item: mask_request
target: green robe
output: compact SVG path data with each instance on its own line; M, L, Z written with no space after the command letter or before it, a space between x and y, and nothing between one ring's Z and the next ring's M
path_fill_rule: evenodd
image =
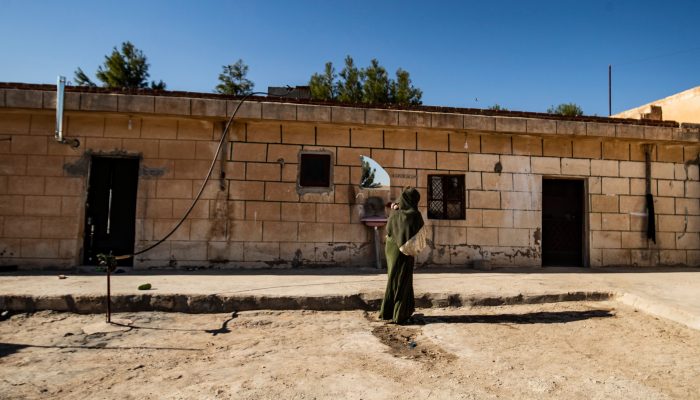
M417 208L420 196L417 190L410 188L402 193L399 203L399 210L393 211L387 223L387 234L385 250L387 260L388 280L383 301L380 310L379 317L384 320L391 320L397 323L405 323L415 310L415 303L413 287L413 279L414 257L401 253L399 248L418 232L423 226L423 219Z

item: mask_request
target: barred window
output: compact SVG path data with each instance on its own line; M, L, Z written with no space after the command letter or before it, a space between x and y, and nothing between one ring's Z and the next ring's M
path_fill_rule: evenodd
M464 175L428 175L428 218L433 219L465 219L465 211L466 207L465 200L465 179Z

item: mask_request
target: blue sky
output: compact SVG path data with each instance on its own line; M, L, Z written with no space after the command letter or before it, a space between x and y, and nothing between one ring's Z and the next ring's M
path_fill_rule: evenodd
M223 65L241 58L250 66L249 77L260 91L270 86L304 85L312 73L321 71L326 61L332 61L340 71L345 55L352 55L359 66L365 66L375 57L392 73L399 67L408 70L415 85L421 88L425 105L486 108L497 103L512 110L543 112L550 106L565 102L577 102L587 115L608 115L607 77L608 64L613 64L613 113L618 112L700 85L700 32L697 28L700 1L614 1L610 0L568 1L351 1L185 1L173 0L71 1L3 0L0 10L0 82L54 83L59 73L71 79L77 66L92 75L113 47L128 39L145 52L151 65L151 79L164 80L171 90L212 92Z

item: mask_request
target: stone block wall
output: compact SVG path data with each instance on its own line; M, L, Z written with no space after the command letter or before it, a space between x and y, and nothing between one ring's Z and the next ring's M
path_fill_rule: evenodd
M229 198L246 211L242 215L246 224L255 224L256 239L265 242L277 240L267 230L283 231L292 242L280 244L280 259L286 260L281 246L293 250L305 264L328 261L306 255L317 250L322 238L332 238L336 243L345 241L337 234L355 226L357 235L352 243L341 243L343 250L350 249L350 260L371 264L371 250L356 254L370 238L358 220L362 204L353 198L360 175L359 155L368 155L382 165L392 177L393 198L403 186L414 186L422 193L421 210L431 230L433 246L419 257L419 263L431 265L473 265L476 260L488 260L492 265L541 266L542 177L582 179L586 184L587 258L590 266L698 264L699 234L695 223L698 218L698 166L686 163L697 156L698 147L680 144L654 144L652 155L652 192L655 196L657 244L645 239L646 221L643 141L583 135L519 135L471 130L462 131L341 126L334 125L248 122L232 147L231 161L240 163L246 173L231 181ZM428 174L463 174L465 178L466 218L462 220L431 220L426 217L427 179ZM327 195L300 195L296 192L297 156L300 150L327 150L334 154L334 192ZM303 222L286 214L292 207L307 207ZM262 201L267 207L259 214L247 212L249 207L261 208ZM498 173L493 169L499 161L503 169ZM333 203L333 213L328 210L326 203ZM284 167L278 164L280 158L285 160Z
M63 146L56 145L49 137L53 138L55 116L43 113L4 112L0 113L0 262L3 266L27 263L38 267L65 266L74 265L79 247L78 239L81 235L82 212L85 198L85 180L64 170L64 165L80 160L80 153Z
M374 265L371 231L360 222L363 201L370 194L358 188L361 172L359 155L371 156L392 176L392 189L385 199L396 198L403 186L415 186L422 194L420 207L430 231L431 247L417 259L423 265L473 266L486 259L492 265L541 266L542 178L567 178L584 180L586 194L585 255L588 265L700 265L700 189L697 160L699 149L697 135L673 127L411 111L383 110L299 104L253 102L242 105L239 121L233 125L207 187L186 221L166 242L134 260L137 268L203 266L240 267L287 267L325 265ZM54 142L53 93L39 90L0 90L4 106L0 111L0 264L34 267L69 267L81 263L87 183L91 155L140 157L136 221L136 250L143 248L167 234L196 197L216 149L227 116L239 103L229 100L90 93L68 93L65 135L82 141L78 149ZM427 218L427 187L429 174L456 174L465 176L465 218L461 220L435 220ZM328 151L332 156L332 191L306 194L296 190L301 150ZM646 240L644 144L652 144L651 189L655 197L657 243Z

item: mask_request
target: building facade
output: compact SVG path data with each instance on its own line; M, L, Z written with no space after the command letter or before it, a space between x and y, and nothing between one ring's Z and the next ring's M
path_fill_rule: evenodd
M613 117L618 118L645 119L666 120L676 121L680 123L700 124L700 87L695 87L647 104L615 114Z
M115 92L97 89L69 88L65 98L64 136L79 141L78 148L55 141L56 93L52 85L1 84L0 89L0 267L63 268L96 263L98 253L128 254L149 248L181 223L171 236L152 249L120 262L139 268L219 267L240 268L374 265L373 229L361 222L371 206L395 199L405 185L417 187L421 194L421 211L430 230L430 245L417 260L423 266L541 266L545 265L619 266L700 265L700 183L698 179L699 130L667 121L639 121L603 118L564 118L550 115L422 107L404 110L356 107L256 98L243 103L214 160L227 119L240 102L227 96L171 92ZM359 187L364 173L360 157L369 156L386 170L391 179L391 190ZM649 215L653 216L655 240L650 240ZM213 165L211 177L198 196L205 176ZM653 214L648 211L647 192L653 196ZM197 197L185 221L179 221Z

